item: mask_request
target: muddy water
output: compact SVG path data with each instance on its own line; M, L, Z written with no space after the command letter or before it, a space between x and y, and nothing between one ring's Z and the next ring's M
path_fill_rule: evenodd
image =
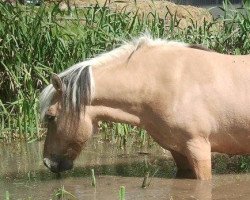
M94 139L86 148L77 160L74 168L71 172L63 173L61 178L58 178L44 167L42 161L42 151L43 143L19 144L8 146L4 145L0 146L0 199L4 199L7 190L11 199L56 199L55 195L59 188L63 187L78 199L108 200L117 199L120 186L125 186L126 190L126 199L192 199L210 200L211 199L250 199L250 174L246 174L232 173L232 169L236 168L231 163L235 160L218 157L214 159L214 173L212 181L180 180L174 179L176 169L170 155L164 152L156 145L149 149L141 149L133 145L125 149L121 149L114 145L100 141L99 139ZM146 188L141 188L143 177L148 171L151 177L154 173L154 178L149 178L150 185ZM91 169L95 169L97 188L91 186ZM228 165L224 162L229 162L231 171L225 171ZM67 196L66 199L74 199L73 197ZM217 172L223 172L224 169L224 174L217 174ZM223 163L219 163L222 159Z

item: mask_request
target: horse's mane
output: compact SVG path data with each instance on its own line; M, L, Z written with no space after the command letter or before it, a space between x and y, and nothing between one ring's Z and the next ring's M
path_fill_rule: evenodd
M124 42L124 44L117 48L109 52L101 54L96 57L74 65L66 70L57 75L61 78L63 85L63 109L66 111L70 111L75 113L79 116L81 109L90 104L94 91L94 82L92 74L92 67L98 67L102 65L115 59L119 59L123 56L125 56L129 59L133 53L139 49L144 46L160 46L164 45L171 46L182 46L189 47L189 45L184 43L159 39L152 39L149 35L145 35L141 37L128 42ZM43 119L47 110L50 107L51 101L55 93L54 87L50 84L43 90L41 94L39 99L40 105L41 119Z

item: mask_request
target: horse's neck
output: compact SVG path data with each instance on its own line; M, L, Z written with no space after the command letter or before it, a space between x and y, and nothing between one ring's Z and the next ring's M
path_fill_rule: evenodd
M92 102L92 108L97 116L100 120L104 120L121 122L125 122L133 124L138 124L140 121L140 117L142 106L142 97L140 94L142 84L140 80L136 80L137 74L138 72L135 70L131 71L129 67L125 66L121 66L117 66L103 67L97 68L93 68L93 76L95 84L95 89L94 96Z

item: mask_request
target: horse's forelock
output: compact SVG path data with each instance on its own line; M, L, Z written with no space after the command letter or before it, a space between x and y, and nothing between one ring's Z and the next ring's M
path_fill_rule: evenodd
M87 67L77 69L70 74L64 78L65 91L63 95L63 109L67 112L74 112L75 115L79 116L83 107L84 111L85 110L85 106L90 104L91 100L91 85L92 85L91 81L92 79L90 71L90 66L85 66Z
M40 114L41 120L43 120L46 112L48 109L50 105L55 92L55 90L51 83L50 85L47 86L42 92L39 97L40 109Z
M70 113L71 117L73 116L72 120L76 120L76 116L78 119L82 110L85 110L85 106L91 104L91 98L93 86L93 81L92 74L90 66L84 66L80 67L77 67L73 70L68 70L68 73L63 72L63 75L59 74L59 76L62 80L63 84L62 97L62 111L65 115ZM51 105L52 100L56 91L51 83L43 90L41 94L39 99L40 105L41 119L43 120L46 112Z

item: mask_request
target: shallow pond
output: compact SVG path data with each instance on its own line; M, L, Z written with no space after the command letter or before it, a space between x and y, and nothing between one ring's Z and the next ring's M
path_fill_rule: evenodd
M169 153L164 151L156 145L151 148L144 149L131 145L125 149L117 148L117 145L105 142L95 137L87 146L75 163L74 169L70 172L62 173L61 178L51 173L43 166L42 159L42 153L43 143L39 142L28 144L0 145L0 199L7 199L8 193L11 199L56 199L56 195L59 189L63 187L75 197L68 195L65 199L84 199L104 200L119 199L119 187L125 186L125 196L127 200L134 199L199 199L203 200L218 199L250 199L250 174L239 173L235 173L237 166L233 164L238 159L219 155L214 157L213 162L213 181L182 180L174 179L176 168ZM142 189L143 176L149 171L150 177L148 180L149 186ZM91 169L95 169L96 181L96 187L91 186Z

